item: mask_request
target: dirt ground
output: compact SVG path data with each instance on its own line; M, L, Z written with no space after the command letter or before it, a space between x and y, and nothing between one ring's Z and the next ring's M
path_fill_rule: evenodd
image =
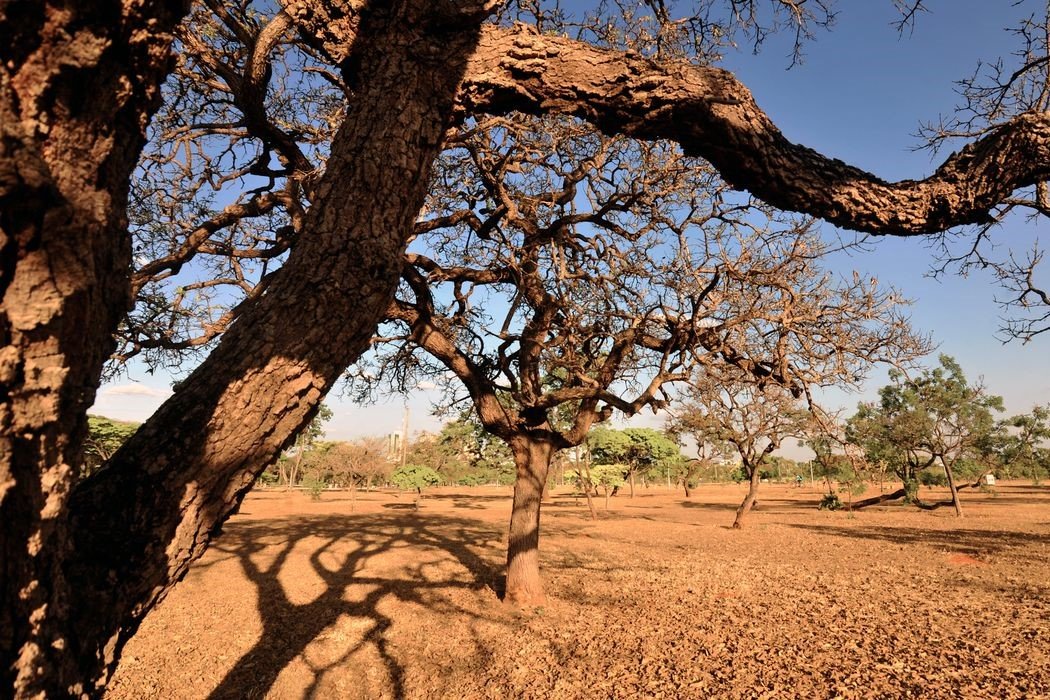
M703 485L690 499L663 489L640 489L634 500L620 494L598 521L589 520L585 502L559 489L544 507L541 549L548 605L530 611L512 610L498 600L510 488L436 490L416 512L408 495L327 493L317 503L298 493L255 491L187 577L147 619L127 647L107 699L152 698L897 698L1050 698L1050 486L1000 484L993 493L966 493L961 521L946 507L931 512L893 504L856 513L817 511L820 488L765 484L746 530L728 528L744 489L730 485ZM924 488L923 498L947 497Z

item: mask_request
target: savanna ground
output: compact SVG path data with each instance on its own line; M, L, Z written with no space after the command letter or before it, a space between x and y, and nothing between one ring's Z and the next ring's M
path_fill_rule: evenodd
M640 489L635 499L617 495L598 521L589 520L585 501L559 489L545 506L541 553L549 604L534 610L512 610L498 601L510 488L435 490L416 512L410 496L383 492L358 494L352 506L349 493L326 493L318 503L299 493L253 491L219 538L128 645L107 699L144 698L767 698L801 697L1050 698L1050 487L1013 483L964 495L965 518L956 520L948 507L929 512L893 504L856 513L817 511L820 487L765 484L746 530L728 528L744 489L730 485L704 485L689 499L665 489ZM921 489L924 499L946 498L946 492Z

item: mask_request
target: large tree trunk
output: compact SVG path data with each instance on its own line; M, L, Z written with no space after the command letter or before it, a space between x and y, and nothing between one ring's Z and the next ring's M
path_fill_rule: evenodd
M186 2L18 2L0 1L0 228L0 697L63 696L88 690L78 662L68 651L77 643L65 623L72 604L68 593L82 584L62 569L71 547L65 513L68 494L77 476L86 429L86 410L94 401L102 365L112 349L112 334L129 303L130 246L125 214L130 176L145 140L145 126L159 102L160 86L170 65L171 31L187 10Z
M451 6L410 1L378 4L362 19L347 77L356 90L344 124L338 134L299 242L265 296L244 311L213 352L103 470L77 486L71 500L74 554L64 568L79 584L72 596L73 640L66 652L79 658L84 676L104 681L139 622L205 550L214 529L231 513L257 476L310 420L323 396L366 346L395 289L405 243L424 198L430 169L447 125L463 59L471 53L483 12L434 17Z
M542 489L554 450L551 443L524 436L519 436L509 441L515 462L516 475L508 544L505 602L517 605L541 605L545 599L539 567L539 532Z
M749 469L750 476L748 492L736 512L732 528L739 529L744 526L744 521L751 510L756 500L761 477L761 471L757 464Z

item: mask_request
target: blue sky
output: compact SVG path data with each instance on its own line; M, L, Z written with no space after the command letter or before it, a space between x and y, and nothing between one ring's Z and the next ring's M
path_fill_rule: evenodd
M804 63L789 70L789 36L772 37L757 57L746 50L729 56L723 65L735 72L788 138L892 180L924 177L947 155L913 150L920 143L915 134L920 123L951 112L958 101L953 82L969 75L980 60L992 61L1016 49L1015 39L1003 30L1027 11L1038 10L1041 3L1030 2L1018 8L1005 0L926 0L930 12L920 15L915 30L900 37L891 24L897 16L890 0L843 2L834 28L806 46ZM989 277L977 275L964 279L952 275L937 281L926 276L934 257L922 240L882 238L872 251L838 263L843 273L856 268L898 288L916 302L912 308L914 326L933 335L939 351L955 356L971 379L982 376L992 392L1004 396L1008 413L1028 411L1033 404L1050 402L1050 332L1024 346L1016 342L1004 345L996 337L1001 311L993 301L998 290ZM169 393L171 378L132 366L128 376L102 388L92 412L123 419L144 420ZM375 406L357 407L334 396L327 401L336 413L327 430L331 440L399 431L404 400L397 396ZM1050 245L1049 225L1016 221L1005 224L997 240L1024 250L1038 236ZM409 399L413 430L436 429L440 423L430 416L430 401L440 394L422 386ZM875 371L861 394L828 393L827 402L852 407L858 400L871 398L885 379L885 372Z

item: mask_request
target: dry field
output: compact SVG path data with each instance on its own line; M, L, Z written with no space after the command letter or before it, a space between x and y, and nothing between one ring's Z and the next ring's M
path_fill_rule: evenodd
M1050 488L1016 483L964 496L965 519L955 519L949 507L927 512L895 504L851 515L817 511L820 489L765 484L747 530L729 530L741 486L702 486L690 500L662 489L640 489L635 499L618 496L599 521L588 520L585 503L557 490L545 508L541 549L549 605L533 610L511 610L498 599L510 489L437 490L415 511L408 496L385 493L358 494L352 513L349 494L325 494L320 502L284 492L253 492L213 546L129 643L107 698L712 698L1050 698ZM924 499L945 496L923 488Z

